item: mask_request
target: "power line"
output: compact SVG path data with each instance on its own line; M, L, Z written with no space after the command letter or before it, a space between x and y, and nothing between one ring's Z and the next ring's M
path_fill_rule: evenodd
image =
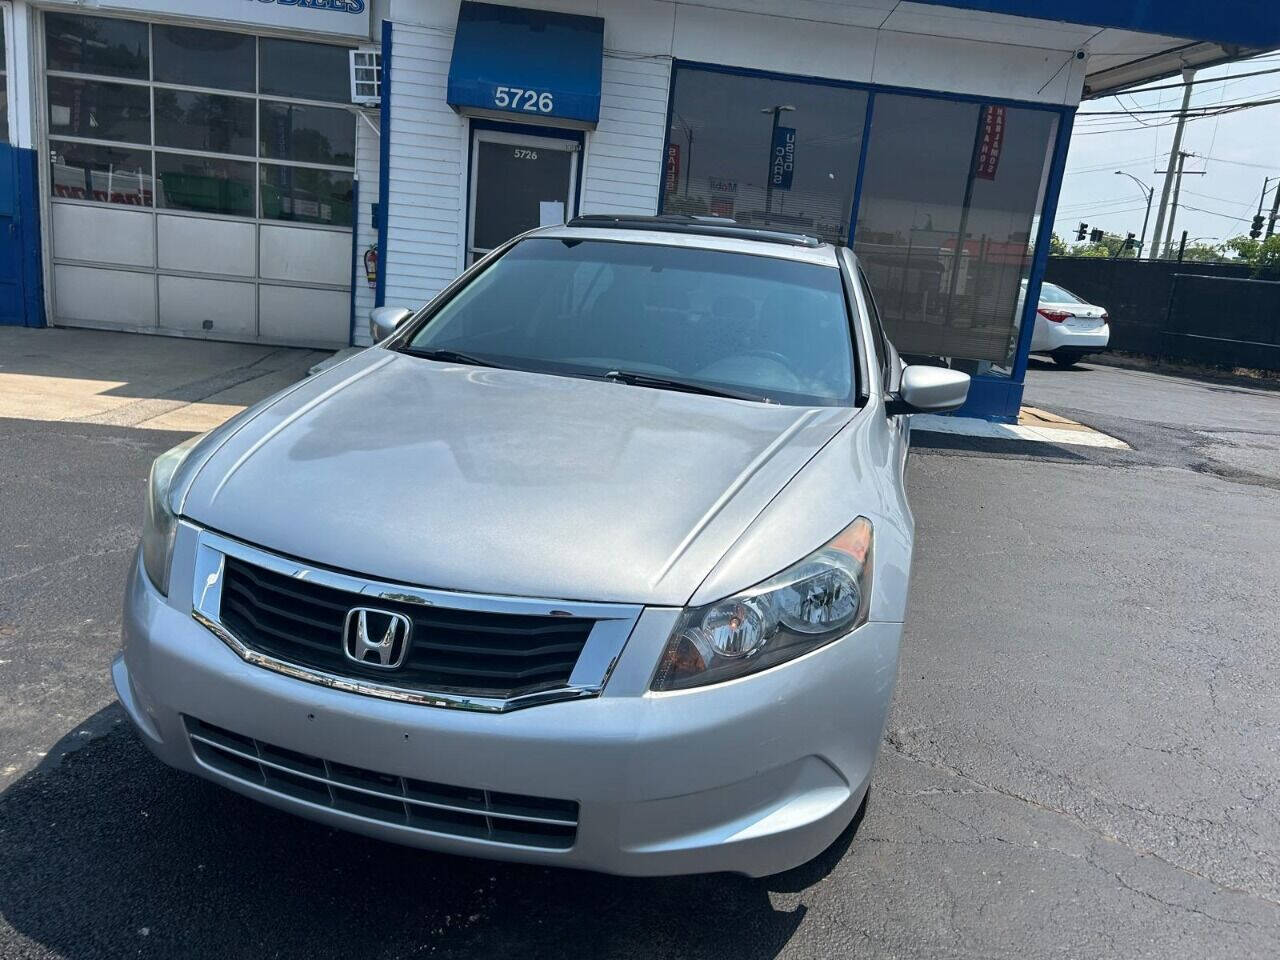
M1275 98L1209 105L1198 107L1190 107L1186 110L1154 109L1130 110L1077 112L1076 117L1111 116L1128 116L1136 119L1138 115L1150 115L1155 114L1174 117L1184 115L1189 118L1197 116L1210 116L1217 112L1222 112L1280 103L1280 96Z
M1201 155L1201 159L1214 162L1223 163L1260 169L1269 170L1276 168L1276 164L1267 164L1233 160L1205 155Z
M1248 205L1251 209L1254 205L1255 201L1251 198L1247 200L1231 199L1200 193L1189 188L1184 188L1184 192L1202 198L1231 204L1242 205Z
M1182 89L1186 83L1180 82L1150 87L1131 89L1103 96L1110 97L1118 97L1122 95L1133 95L1164 90L1177 89ZM1269 74L1280 73L1280 67L1240 74L1228 78L1232 81L1244 79L1251 77ZM1189 82L1193 85L1223 82L1223 77L1209 78L1196 79Z

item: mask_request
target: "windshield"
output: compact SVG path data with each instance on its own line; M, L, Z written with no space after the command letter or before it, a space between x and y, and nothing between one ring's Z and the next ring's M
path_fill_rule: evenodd
M1061 287L1049 282L1044 282L1041 287L1039 300L1044 303L1085 303L1079 297Z
M748 398L803 405L839 405L853 402L853 348L839 269L778 258L645 243L546 238L531 238L515 245L445 305L407 342L406 352L459 354L469 361L533 371L585 376L627 375L646 386L700 387Z

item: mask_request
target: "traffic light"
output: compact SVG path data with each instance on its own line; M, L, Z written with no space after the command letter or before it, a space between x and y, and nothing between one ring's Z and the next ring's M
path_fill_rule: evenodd
M1263 214L1256 214L1253 219L1249 234L1252 239L1258 239L1261 235L1263 230L1264 220Z
M1089 238L1092 243L1102 243L1105 235L1103 230L1099 228L1094 228L1089 234Z
M1122 249L1126 251L1133 249L1136 245L1135 237L1134 233L1129 232L1123 242Z
M1088 230L1088 224L1084 222L1081 222L1078 227L1076 238L1077 241L1082 241L1084 240Z

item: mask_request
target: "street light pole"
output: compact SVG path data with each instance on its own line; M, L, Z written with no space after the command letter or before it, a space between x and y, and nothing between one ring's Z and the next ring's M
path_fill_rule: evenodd
M1140 259L1145 250L1145 242L1154 192L1154 187L1149 186L1135 176L1124 171L1116 170L1116 175L1125 175L1139 185L1146 197L1146 208L1138 250L1135 259Z
M772 122L769 143L769 163L766 181L765 214L772 213L774 148L779 121L779 116L781 112L795 111L795 107L791 105L773 105L775 106L762 108L761 112L767 114L772 113Z

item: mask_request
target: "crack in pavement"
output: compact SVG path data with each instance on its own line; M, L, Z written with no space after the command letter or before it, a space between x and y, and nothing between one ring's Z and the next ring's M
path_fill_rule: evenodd
M909 761L942 771L974 785L986 791L1018 801L1055 816L1072 821L1085 831L1098 838L1118 845L1140 856L1148 857L1183 874L1196 878L1226 892L1244 895L1271 906L1280 907L1280 901L1248 889L1234 886L1169 860L1153 850L1134 846L1086 821L1070 811L1044 803L1009 789L985 782L950 764L912 753L889 735L884 741L896 754Z

